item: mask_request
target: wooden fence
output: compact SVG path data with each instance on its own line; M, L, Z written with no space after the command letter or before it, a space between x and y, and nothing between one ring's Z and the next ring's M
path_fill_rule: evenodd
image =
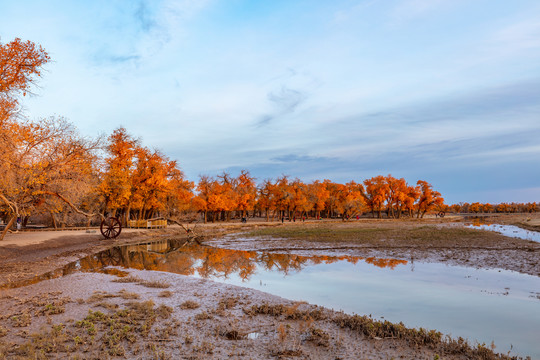
M132 228L144 228L148 229L155 228L166 228L167 226L167 220L160 219L160 220L151 219L149 220L129 220L127 226L127 227Z

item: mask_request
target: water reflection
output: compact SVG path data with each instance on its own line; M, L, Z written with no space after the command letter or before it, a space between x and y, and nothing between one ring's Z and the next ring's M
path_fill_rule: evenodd
M483 230L494 231L509 237L518 238L526 240L531 240L536 242L540 242L540 232L526 230L516 226L510 225L491 224L487 224L484 222L477 221L473 221L473 223L465 226L468 228Z
M299 272L309 266L342 262L357 264L360 260L379 268L395 269L398 265L406 265L409 261L400 259L350 256L327 256L323 255L309 256L263 252L233 250L217 248L188 243L184 240L164 240L155 242L115 247L81 259L63 267L28 280L4 284L1 288L9 288L25 286L41 281L55 278L78 272L103 272L125 277L126 272L113 268L105 268L109 266L116 266L141 270L163 271L185 275L195 275L205 278L228 279L232 274L247 282L259 268L265 271L276 271L284 275L294 272Z
M85 259L81 260L81 270L90 270L108 265L122 266L129 268L163 271L186 275L196 275L206 278L226 278L234 274L247 281L256 271L258 267L268 271L277 271L285 275L294 272L302 271L305 267L324 263L328 264L343 261L354 264L362 260L377 267L394 269L397 265L407 265L407 260L379 258L366 258L355 256L305 256L290 254L281 254L266 252L245 251L217 248L186 243L181 241L165 241L111 248L106 254L100 253L95 257L99 260L97 265Z

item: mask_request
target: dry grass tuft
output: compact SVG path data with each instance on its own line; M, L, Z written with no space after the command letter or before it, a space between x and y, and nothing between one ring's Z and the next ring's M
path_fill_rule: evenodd
M204 320L213 319L213 316L207 312L206 311L202 311L204 312L199 313L194 317L196 321L197 320L200 321L200 320Z
M419 347L423 346L439 352L442 354L459 354L464 355L468 358L487 360L504 359L515 359L515 357L499 354L495 354L492 349L488 349L485 345L480 345L473 347L464 339L460 337L456 340L448 336L444 337L442 333L432 330L406 328L403 323L396 324L386 321L379 321L367 316L340 314L331 320L337 325L341 327L356 331L370 338L383 338L402 339L414 347Z
M156 312L157 315L162 318L165 319L169 318L173 312L173 310L171 307L162 304L157 307Z
M105 299L109 298L113 298L118 296L118 295L107 293L109 292L100 291L96 291L87 299L87 303L92 303L99 302Z
M329 347L330 341L330 335L323 330L313 327L308 330L308 335L307 340L312 342L319 346L325 347Z
M180 308L183 309L196 309L200 307L200 304L195 301L190 300L186 300L188 301L184 301L181 305L180 303Z
M234 318L229 320L227 324L222 324L218 325L215 329L216 335L224 338L228 340L242 340L247 338L247 333L243 332L238 329L238 319Z
M238 303L240 298L239 297L231 296L225 296L220 299L220 300L218 304L218 310L222 310L234 308Z
M140 295L136 293L125 291L127 290L123 289L117 293L123 299L129 300L134 299L139 299L140 297Z
M35 313L36 316L45 315L50 316L48 315L53 315L60 314L65 312L65 308L62 303L63 302L54 302L46 305L41 309L37 310Z
M104 301L100 302L95 304L96 307L101 307L110 310L115 310L119 308L119 305L117 304L112 303Z
M162 281L140 281L142 282L138 282L138 284L149 288L169 288L171 285L169 283Z
M145 280L135 276L129 276L112 280L113 282L122 283L136 283L136 284L150 288L167 288L171 286L170 284L163 281L157 281Z
M32 322L32 317L28 311L25 311L21 313L16 315L15 315L10 318L11 322L12 327L25 327L31 324Z
M173 296L173 292L167 290L165 291L160 292L158 296L161 297L165 298L169 298Z
M202 343L193 347L193 351L205 354L213 354L214 349L215 347L212 343L205 341L202 342Z
M112 280L112 282L121 283L138 283L142 281L144 281L143 280L135 276L130 275L125 277L119 278Z
M270 315L276 317L282 316L286 319L291 320L302 320L304 321L313 320L317 321L326 319L327 316L321 308L317 308L312 310L299 310L299 306L303 303L296 303L293 305L289 306L281 304L273 305L264 302L262 305L254 305L248 308L243 309L244 313L250 316L258 315L259 314Z

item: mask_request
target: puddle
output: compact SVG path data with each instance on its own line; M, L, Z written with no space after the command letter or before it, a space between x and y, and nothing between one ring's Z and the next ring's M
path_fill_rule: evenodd
M82 259L63 268L34 279L29 283L81 271L103 271L104 267L110 266L105 271L116 271L118 276L126 275L120 268L160 271L210 279L219 282L252 288L294 300L301 300L350 313L364 314L394 322L402 322L409 327L420 327L437 330L455 337L465 337L474 342L489 344L494 341L497 346L496 351L518 355L530 355L534 358L540 358L540 350L537 345L540 326L540 277L532 276L504 270L484 270L433 263L417 263L398 259L376 258L365 258L353 256L306 256L249 251L241 251L186 244L181 241L164 241L118 247ZM252 332L247 338L256 338L257 334Z
M497 232L501 234L509 237L518 238L526 240L531 240L536 242L540 242L540 232L532 231L528 230L515 226L511 225L487 224L474 223L465 226L465 227L473 229L493 231Z
M261 334L257 332L253 332L248 334L247 335L247 339L254 340L258 339Z

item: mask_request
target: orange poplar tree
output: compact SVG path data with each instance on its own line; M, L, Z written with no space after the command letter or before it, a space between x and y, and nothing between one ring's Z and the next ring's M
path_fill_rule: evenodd
M255 178L250 175L249 171L245 170L241 170L240 174L237 178L235 182L236 186L235 188L236 196L236 210L241 211L241 217L248 216L248 212L254 210L256 202L257 190L255 182Z
M315 211L315 216L320 219L320 214L323 209L324 211L325 204L328 199L331 193L328 191L326 183L317 180L307 186L308 200L311 204L311 208Z
M444 204L444 200L439 192L433 190L431 185L426 181L422 180L418 180L417 184L420 188L420 196L418 201L417 210L417 218L423 218L426 212Z
M43 65L50 61L49 55L41 46L30 41L23 42L19 37L10 42L5 44L0 43L0 126L14 115L13 112L18 104L17 96L29 94L36 77L40 77Z
M122 127L113 131L108 140L108 144L106 148L108 155L105 159L105 168L103 172L103 179L100 184L98 191L100 192L105 209L111 210L114 216L119 209L127 208L126 216L129 216L132 193L132 178L135 154L140 142L128 134L126 129Z
M368 179L364 180L367 204L371 210L373 217L376 210L379 218L383 217L382 216L382 212L384 204L388 195L389 190L387 184L385 177L381 175Z

